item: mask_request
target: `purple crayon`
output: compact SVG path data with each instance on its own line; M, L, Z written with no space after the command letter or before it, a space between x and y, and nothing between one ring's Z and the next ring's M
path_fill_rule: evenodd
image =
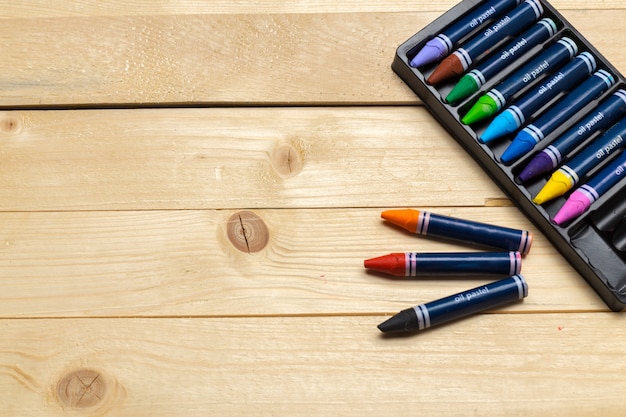
M417 68L440 60L448 55L462 38L491 19L498 17L511 10L520 4L522 0L492 0L485 2L463 18L455 22L435 37L427 42L417 54L410 62L410 65Z
M626 90L620 89L600 104L582 120L577 123L565 132L550 145L540 152L528 163L519 176L520 181L525 182L550 172L554 169L562 162L566 155L595 133L611 126L621 117L626 114Z

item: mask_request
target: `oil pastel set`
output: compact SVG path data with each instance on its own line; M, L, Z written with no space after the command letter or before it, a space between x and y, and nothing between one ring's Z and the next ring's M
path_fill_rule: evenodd
M546 0L464 0L414 35L397 48L392 68L423 102L434 116L482 167L519 208L553 244L594 289L612 310L620 312L626 305L626 203L626 155L624 151L626 130L626 81L616 68Z

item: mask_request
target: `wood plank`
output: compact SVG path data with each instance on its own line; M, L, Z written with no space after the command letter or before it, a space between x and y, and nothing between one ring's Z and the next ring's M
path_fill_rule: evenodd
M150 104L198 104L341 103L390 102L399 95L403 102L416 103L417 99L389 69L398 41L413 34L403 28L419 27L426 22L423 15L415 23L413 15L357 14L205 15L32 19L10 19L0 27L0 43L7 52L0 64L0 88L3 92L0 105L6 107L20 106Z
M263 249L251 253L237 249L227 237L229 220L237 210L176 211L62 212L0 213L0 275L3 289L0 295L0 317L163 316L221 316L391 313L481 285L497 278L484 276L455 279L401 280L366 272L362 260L394 252L409 251L430 252L475 250L471 247L404 233L381 220L379 208L365 209L283 209L253 210L269 230L269 242ZM585 282L514 207L464 208L423 208L437 213L534 231L536 235L531 252L523 261L522 272L530 285L529 295L524 302L504 308L508 311L607 311L606 306Z
M458 416L476 415L575 416L601 415L609 417L622 415L626 348L623 342L626 332L622 314L600 313L592 314L510 315L480 315L408 338L382 338L375 327L383 317L301 317L221 319L0 320L0 362L0 407L7 415L59 417L69 415L154 417L195 416L344 415L377 416L383 415Z
M191 103L195 105L352 104L414 104L420 101L389 68L397 47L416 32L440 15L441 11L422 12L245 14L230 14L146 16L77 17L6 19L0 27L0 43L4 51L0 66L0 107L11 108L22 106L57 106L182 105ZM619 44L612 41L621 30L626 11L616 10L571 11L566 14L583 34L589 33L596 45L618 69L626 66L626 59Z
M439 206L481 205L504 196L483 171L423 108L346 108L163 109L78 111L21 111L0 113L0 210L55 210L257 208L286 207ZM455 160L455 170L449 169L449 160Z
M297 2L287 2L280 0L257 0L253 2L236 2L225 0L213 0L209 2L184 2L168 0L154 0L147 4L140 2L105 2L93 0L71 0L60 2L51 2L43 0L30 0L26 2L12 2L2 1L2 19L15 18L62 17L75 16L144 16L194 14L266 14L269 9L274 13L343 13L366 12L444 12L457 4L459 0L446 0L435 2L420 0L409 2L401 0L386 0L382 2L378 0L301 0ZM554 0L549 2L559 10L589 10L608 9L619 10L623 8L622 0L601 0L587 1L582 5L579 0Z

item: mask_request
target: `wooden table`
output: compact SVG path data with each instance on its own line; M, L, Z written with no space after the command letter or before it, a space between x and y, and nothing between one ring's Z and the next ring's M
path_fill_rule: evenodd
M612 313L584 281L435 120L390 68L396 47L450 7L456 1L344 0L183 2L159 0L139 4L34 0L25 3L2 1L0 15L0 415L5 416L320 416L622 416L626 399L626 324L623 314ZM362 260L394 251L455 251L465 247L403 233L379 219L382 209L411 207L533 231L536 240L522 267L531 291L526 301L409 337L383 338L375 326L397 311L488 282L488 278L407 281L366 273ZM626 13L620 0L594 1L556 0L552 3L618 68L626 70L623 31Z

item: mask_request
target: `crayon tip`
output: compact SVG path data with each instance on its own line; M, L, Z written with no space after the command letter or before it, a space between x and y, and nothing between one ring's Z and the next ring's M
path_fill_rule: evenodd
M448 47L444 41L437 37L435 37L426 43L425 45L418 53L410 62L410 65L413 67L418 68L431 63L438 61L449 53Z
M531 151L537 143L534 137L525 130L520 131L511 143L506 149L501 156L501 161L505 164L509 164Z
M457 56L455 52L444 59L435 69L431 74L427 80L428 84L435 85L452 78L461 75L466 71L461 61Z
M584 196L584 194L578 191L574 191L573 193L554 217L552 221L558 225L561 225L574 219L581 215L590 207L591 203L589 199Z
M546 153L542 151L533 158L526 166L519 175L518 179L522 182L526 182L539 176L545 174L549 172L556 167L556 165L553 160Z
M511 111L507 109L493 120L480 137L481 142L486 143L494 140L513 132L519 128L520 124L518 120Z
M419 211L415 210L407 209L401 210L389 210L382 212L381 217L386 220L411 232L415 233L417 229L418 220L419 216Z
M533 202L537 204L541 204L563 195L575 185L572 177L566 174L563 171L559 170L552 174L550 178L539 192L533 199Z
M393 332L397 332L418 331L417 317L413 309L407 309L398 313L377 326L381 332L386 333Z
M478 100L470 109L465 116L461 120L463 124L469 125L485 119L497 113L499 107L495 100L488 95L482 95Z
M371 270L398 276L404 276L406 272L406 258L404 253L394 253L382 256L365 260L364 263L364 267Z
M445 101L452 104L456 103L468 97L477 91L480 87L475 78L467 74L465 74L457 83L446 97Z

